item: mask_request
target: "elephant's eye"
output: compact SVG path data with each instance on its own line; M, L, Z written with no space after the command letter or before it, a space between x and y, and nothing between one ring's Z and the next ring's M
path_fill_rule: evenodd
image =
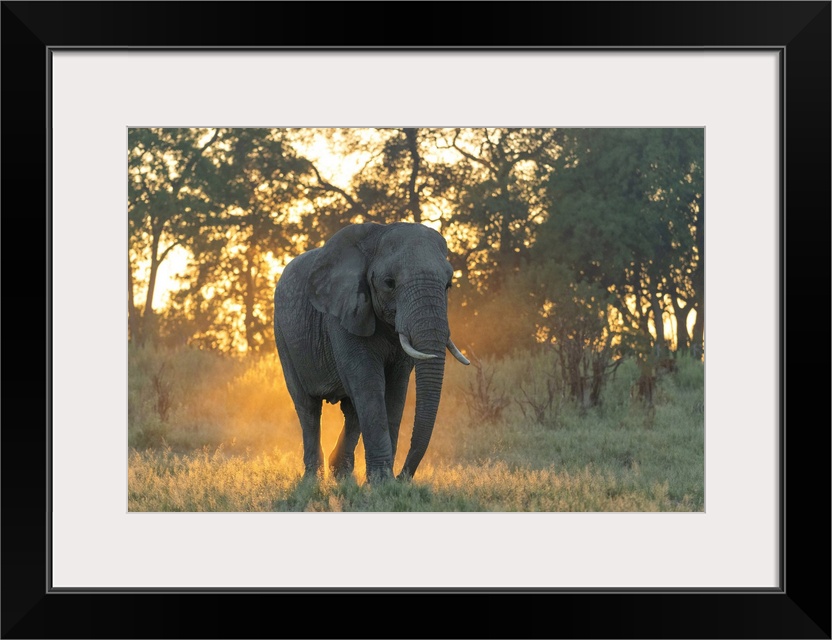
M395 289L395 284L396 284L394 279L389 277L384 279L384 283L388 288L392 290L394 287Z
M452 286L452 282L448 282L446 286L446 290L449 290Z

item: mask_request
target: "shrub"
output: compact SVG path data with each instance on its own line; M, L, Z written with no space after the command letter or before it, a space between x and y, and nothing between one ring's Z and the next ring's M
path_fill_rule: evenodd
M494 383L495 367L480 360L471 349L470 356L470 361L476 372L474 378L469 381L465 399L469 412L470 417L477 422L493 423L500 418L509 401L504 390L498 390Z

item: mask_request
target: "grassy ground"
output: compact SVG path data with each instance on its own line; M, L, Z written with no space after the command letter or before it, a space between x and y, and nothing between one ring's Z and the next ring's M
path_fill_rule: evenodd
M328 476L318 481L302 481L300 427L285 389L276 355L237 360L194 350L164 352L147 349L130 351L128 459L130 511L701 511L704 507L704 364L680 357L678 371L660 376L652 407L630 397L639 372L634 363L625 362L607 384L601 406L583 409L559 397L538 416L530 405L545 398L545 375L551 365L545 354L521 354L495 362L484 362L480 379L476 369L448 360L445 388L435 431L427 454L413 480L370 486L364 482L363 448L357 449L355 478L339 481ZM325 453L333 447L342 423L339 408L325 404L322 437ZM411 388L403 422L395 471L401 467L410 439L414 394Z

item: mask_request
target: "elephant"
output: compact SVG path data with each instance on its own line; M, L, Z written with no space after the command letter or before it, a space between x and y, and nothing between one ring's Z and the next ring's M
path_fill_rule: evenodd
M274 296L274 325L276 346L287 386L302 428L304 477L323 474L324 457L320 441L322 402L339 403L345 422L327 464L337 478L350 477L354 471L355 451L360 435L364 442L367 479L371 482L393 477L393 467L409 378L416 367L416 411L410 447L398 479L412 479L426 451L435 423L443 382L446 349L464 365L470 363L451 340L447 312L447 298L454 272L447 258L447 242L437 231L419 223L399 222L388 224L370 222L347 225L331 236L324 245L301 254L287 264L276 286Z

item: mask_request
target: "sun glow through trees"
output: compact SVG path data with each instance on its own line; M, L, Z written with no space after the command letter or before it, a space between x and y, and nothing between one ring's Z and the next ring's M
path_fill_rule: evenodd
M613 130L503 129L153 129L131 130L129 185L131 296L131 331L167 332L172 338L240 353L269 344L270 292L291 257L320 244L346 222L416 220L445 235L455 273L454 313L476 310L477 323L499 310L498 298L507 305L498 323L524 332L531 344L552 332L544 329L561 277L610 291L610 301L576 299L577 306L611 304L609 330L625 341L630 332L641 333L644 342L666 344L673 350L703 342L703 320L698 312L703 289L699 215L702 196L703 137L700 130L676 129ZM478 341L481 350L492 346L484 334ZM469 336L478 331L467 313ZM641 166L630 150L640 147ZM500 294L511 287L512 301Z

